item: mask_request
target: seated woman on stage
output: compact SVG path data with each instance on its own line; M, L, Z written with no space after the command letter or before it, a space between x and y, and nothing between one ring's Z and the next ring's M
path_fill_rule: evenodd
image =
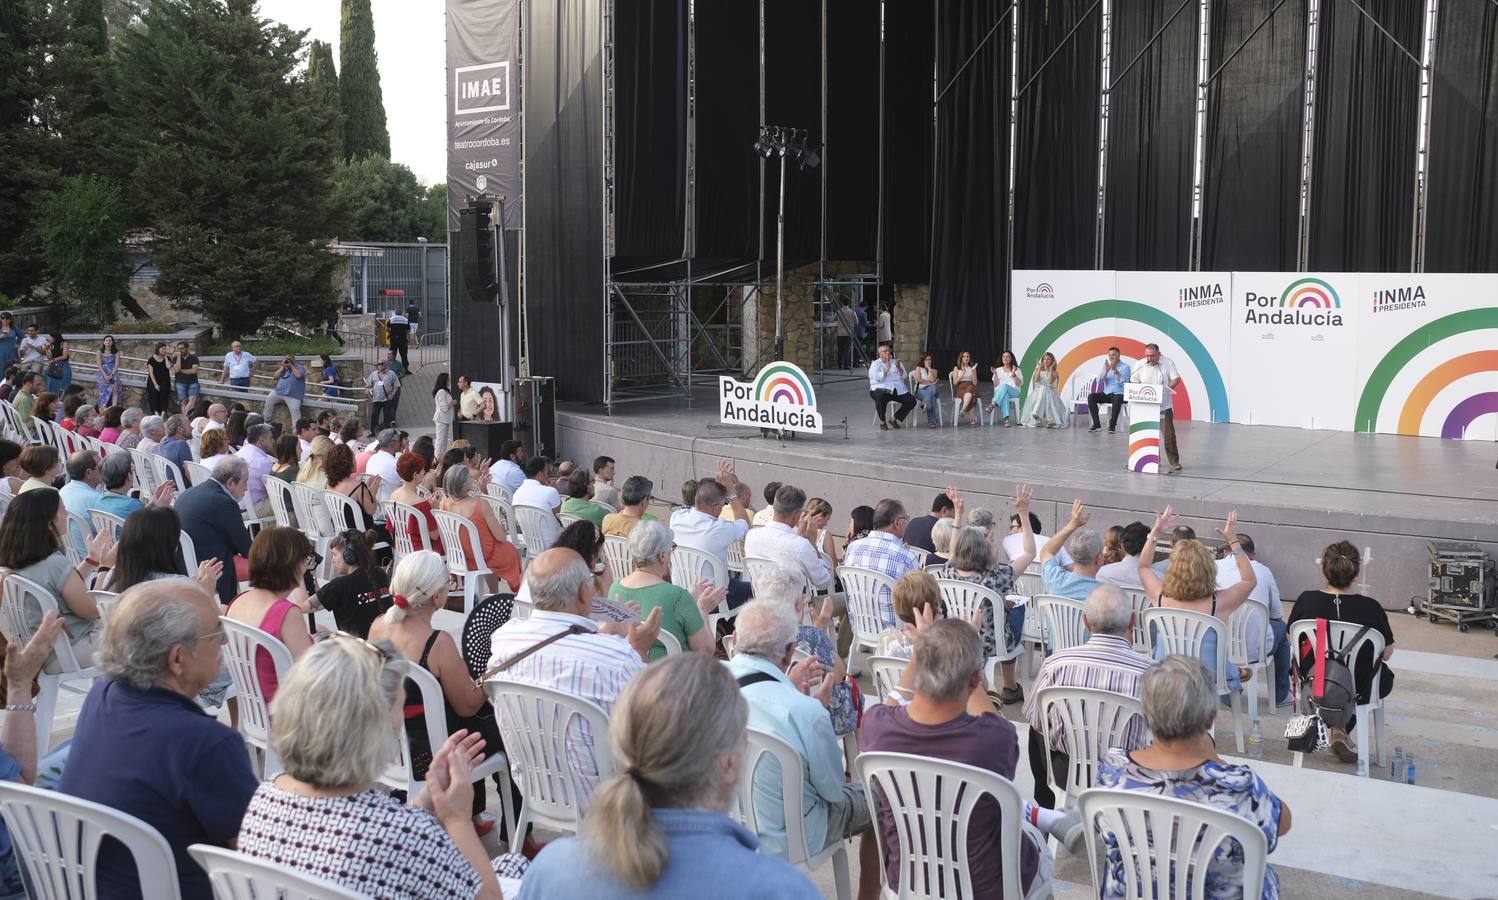
M939 415L938 375L933 362L933 357L928 353L921 356L919 365L912 371L916 378L916 386L915 393L918 403L924 407L927 415L928 427L936 429Z
M1032 377L1031 390L1022 415L1023 424L1028 427L1049 428L1069 428L1071 415L1059 393L1060 381L1055 357L1049 351L1043 354Z
M957 415L970 415L969 425L978 426L977 376L971 353L963 350L959 355L956 364L950 374L955 398L961 402Z
M990 415L1003 414L1003 427L1010 427L1013 415L1011 411L1012 404L1018 397L1024 382L1023 375L1012 352L1005 349L1001 354L1000 365L991 369L995 388L994 397L989 409Z

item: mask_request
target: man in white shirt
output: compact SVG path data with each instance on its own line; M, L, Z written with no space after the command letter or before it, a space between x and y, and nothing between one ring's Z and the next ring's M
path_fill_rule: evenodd
M1134 383L1164 385L1160 414L1161 437L1168 463L1167 474L1181 470L1173 420L1172 391L1180 382L1180 375L1174 363L1167 358L1162 357L1158 344L1151 343L1146 345L1146 356L1133 371L1130 381Z
M1125 558L1115 563L1106 564L1098 570L1097 576L1100 581L1129 589L1142 591L1143 587L1138 574L1138 556L1145 548L1150 528L1142 522L1136 521L1125 526L1121 543L1126 554ZM1236 579L1236 566L1234 566L1234 574Z
M45 365L50 342L49 337L39 335L37 326L29 323L26 327L26 334L21 340L19 346L22 364L33 371L40 372Z
M770 560L802 580L809 590L829 590L834 584L832 567L816 548L817 528L813 517L806 512L806 494L793 485L783 485L778 490L771 508L773 517L771 522L762 527L751 528L745 539L745 557ZM831 596L833 604L832 614L840 619L838 638L839 654L845 658L853 636L846 612L844 596L839 594Z
M296 433L299 444L299 462L305 463L311 454L311 441L319 434L315 421L308 417L301 417L295 423Z
M1000 542L1009 562L1018 559L1024 552L1024 538L1023 529L1018 514L1010 514L1009 532ZM1042 532L1039 516L1032 512L1028 516L1036 548L1044 547L1050 538ZM1072 566L1073 559L1063 546L1057 554L1058 563L1064 567ZM1016 576L1024 573L1016 571Z
M492 680L518 682L552 688L595 703L609 714L626 684L644 667L660 629L661 613L657 607L641 622L601 624L589 618L593 603L593 573L575 550L554 548L539 554L525 571L525 582L533 608L529 618L513 618L493 633L489 669L514 660L510 667L492 676ZM580 721L568 734L569 758L579 779L590 791L596 782L596 762L593 752L595 738L586 722ZM575 632L538 648L539 643L571 629Z
M1286 638L1287 628L1280 590L1272 571L1265 565L1256 560L1255 545L1250 536L1241 532L1234 534L1256 577L1256 583L1248 599L1268 609L1269 639L1275 663L1276 697L1277 703L1286 703L1289 696L1289 671L1291 663L1291 649ZM1231 554L1217 562L1217 589L1222 590L1230 587L1242 580L1236 563ZM1259 659L1262 645L1258 635L1248 634L1246 651L1251 659Z
M236 454L248 466L247 500L257 517L265 519L271 516L273 511L269 501L265 480L269 476L275 460L270 454L274 441L271 425L261 423L250 427L247 431L244 445Z
M224 357L220 382L226 381L230 384L237 387L250 387L252 382L252 366L256 362L256 358L253 354L245 353L239 340L231 342L231 352Z
M550 511L551 515L542 518L540 541L545 548L554 544L561 531L560 520L556 517L563 502L560 494L552 484L552 471L551 462L547 457L537 456L526 461L523 470L526 479L512 494L512 506L528 506ZM526 535L528 542L535 536Z
M396 469L396 460L400 449L401 439L400 432L394 429L385 429L376 436L376 451L368 460L364 471L379 477L379 482L376 497L381 504L389 500L394 490L402 483Z
M744 538L749 530L749 520L736 496L730 501L736 516L732 522L719 518L726 502L730 502L724 486L737 483L732 464L726 460L719 460L716 479L703 479L698 485L693 507L677 510L671 515L670 525L677 545L702 551L720 560L726 571L728 550L731 545ZM749 582L730 576L726 601L731 608L741 605L751 597Z
M881 430L888 430L889 424L886 420L888 403L895 401L899 406L893 425L898 429L916 404L916 400L909 390L906 371L902 364L893 358L890 346L886 344L879 347L879 357L870 366L868 377L871 397L875 403Z
M524 460L524 449L520 441L510 440L502 444L499 451L499 459L494 462L490 471L491 479L508 488L512 494L525 482L526 477L521 465Z
M218 428L225 428L228 416L228 408L221 403L213 403L207 408L207 420L203 425L201 431L205 432Z

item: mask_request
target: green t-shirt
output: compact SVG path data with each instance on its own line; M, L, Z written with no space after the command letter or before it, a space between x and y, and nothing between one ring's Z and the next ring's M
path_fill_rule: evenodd
M664 582L644 588L629 588L616 581L610 589L609 599L618 603L633 602L639 607L642 618L647 617L653 609L659 607L662 611L661 630L673 635L679 642L683 650L687 649L689 636L698 632L705 624L702 615L690 593L686 590L669 582ZM652 646L650 658L653 662L665 656L665 647L658 642Z
M580 498L570 497L564 500L560 510L560 514L573 515L591 522L601 530L604 517L608 514L607 510L588 500Z

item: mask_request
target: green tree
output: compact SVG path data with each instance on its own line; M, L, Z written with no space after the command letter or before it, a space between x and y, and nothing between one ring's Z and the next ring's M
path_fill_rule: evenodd
M128 287L123 241L127 224L123 194L118 184L98 176L77 176L66 179L61 189L42 203L40 232L49 268L64 297L86 319L93 322L109 322L115 318L115 301Z
M335 199L344 217L345 226L340 233L343 238L357 241L410 242L421 236L438 242L445 236L445 227L434 230L428 203L428 191L409 168L380 156L370 155L340 163L335 183Z
M33 225L37 207L54 175L47 155L47 141L37 114L45 94L49 12L43 0L0 0L0 293L18 298L28 296L42 277L45 265L40 240Z
M439 183L427 187L423 205L423 219L427 230L424 235L434 242L445 242L449 227L447 203L447 184Z
M128 29L118 47L118 68L112 106L129 112L128 127L117 131L118 152L135 161L126 195L140 223L155 230L154 259L160 271L156 289L180 306L212 316L231 335L250 334L274 317L319 324L338 304L331 278L342 262L325 248L337 224L330 189L337 151L328 117L297 70L305 34L256 17L249 0L152 0L139 27Z
M342 10L340 40L339 82L344 120L344 154L346 159L357 159L370 154L390 157L390 141L382 95L375 43L375 33L370 0L342 0Z
M335 67L331 45L322 41L312 41L310 45L307 70L307 81L316 101L335 126L330 133L334 144L342 155L343 139L343 121L338 74Z

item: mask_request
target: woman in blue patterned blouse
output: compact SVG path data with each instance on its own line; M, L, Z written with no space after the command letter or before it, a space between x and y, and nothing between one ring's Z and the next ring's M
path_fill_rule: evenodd
M1290 831L1292 811L1247 766L1226 763L1219 758L1210 731L1219 704L1213 679L1199 660L1183 655L1171 655L1149 669L1142 678L1141 688L1144 717L1154 739L1150 746L1130 752L1114 748L1104 755L1097 777L1097 787L1136 791L1192 801L1240 816L1260 829L1266 837L1269 853L1275 849L1278 837ZM1205 900L1241 900L1250 895L1242 884L1244 860L1242 845L1229 837L1217 848L1207 873ZM1115 834L1103 832L1107 860L1101 895L1105 900L1127 896L1122 858ZM1277 874L1266 865L1262 888L1257 892L1262 900L1278 900ZM1165 842L1150 834L1151 846Z

